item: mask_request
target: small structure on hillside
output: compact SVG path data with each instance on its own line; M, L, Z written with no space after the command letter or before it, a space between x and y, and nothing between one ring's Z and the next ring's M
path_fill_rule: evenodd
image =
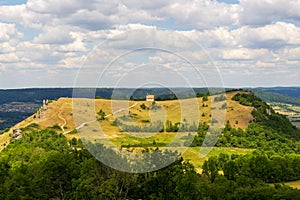
M15 129L13 129L13 134L10 136L15 139L19 139L22 138L22 133L21 129L17 128Z
M153 102L155 100L154 95L151 95L147 94L146 99L146 101Z
M48 100L43 99L45 100L43 100L43 105L41 106L41 110L47 110L47 108Z

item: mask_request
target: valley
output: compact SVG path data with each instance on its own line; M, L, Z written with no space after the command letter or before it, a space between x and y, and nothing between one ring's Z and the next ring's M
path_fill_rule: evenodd
M282 115L286 116L293 124L299 128L300 128L300 106L284 103L283 103L272 102L268 103L275 111Z

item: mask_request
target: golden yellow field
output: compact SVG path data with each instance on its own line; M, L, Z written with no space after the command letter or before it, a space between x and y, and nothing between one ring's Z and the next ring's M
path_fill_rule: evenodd
M120 127L112 125L116 118L129 118L131 122L124 122L140 126L146 126L151 121L155 121L160 120L164 122L169 119L173 124L186 119L189 123L201 121L209 123L213 118L217 120L222 127L228 120L233 127L245 129L248 125L250 120L252 120L251 112L253 108L241 105L237 102L231 100L232 96L238 92L230 92L226 94L226 101L214 102L215 95L210 97L204 103L202 98L195 98L179 100L157 101L155 104L161 106L161 109L154 110L148 109L142 109L140 105L145 104L146 108L151 108L152 102L140 101L127 101L99 99L78 99L62 98L52 102L48 105L46 110L41 112L40 117L36 114L17 124L8 132L0 136L0 150L9 142L9 136L14 128L23 128L31 124L38 124L40 129L42 129L56 126L61 128L56 132L63 133L67 138L77 137L79 136L72 131L79 127L81 136L88 137L99 138L103 137L125 139L127 134L124 132L120 132ZM104 111L106 116L105 120L100 121L96 121L97 113L101 109ZM226 102L228 108L222 109L221 107Z

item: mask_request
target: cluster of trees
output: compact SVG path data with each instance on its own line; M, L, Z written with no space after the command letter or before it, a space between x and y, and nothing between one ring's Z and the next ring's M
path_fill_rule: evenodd
M165 124L165 126L163 122L159 120L154 122L152 122L145 126L131 125L125 124L120 121L122 120L116 119L113 124L113 125L117 125L120 127L121 131L128 132L194 132L198 131L198 128L196 124L194 123L191 124L186 121L182 122L178 122L173 124L170 120L166 120Z
M167 120L165 124L165 131L168 132L179 132L177 131L184 132L196 132L198 129L197 125L194 123L190 124L185 120L181 123L182 122L178 122L174 124L169 120Z
M226 96L225 95L221 95L214 98L215 103L216 102L226 101L224 100L226 100Z
M236 180L243 177L258 181L256 182L262 181L268 183L275 183L291 181L300 180L300 154L292 154L280 155L272 151L263 152L261 151L256 151L251 154L242 155L238 155L234 154L230 156L226 154L221 154L217 156L210 157L203 165L203 172L209 179L212 183L219 175L219 171L223 171L225 177L229 180Z
M232 128L228 121L223 130L219 133L213 133L207 134L209 126L204 123L198 125L198 132L191 146L201 146L206 138L205 145L210 145L211 142L214 146L214 143L210 141L217 141L216 146L221 147L255 148L263 150L273 150L279 153L291 153L293 152L300 153L299 132L286 118L276 113L265 103L260 99L256 97L251 93L247 94L241 94L237 93L232 99L240 102L241 104L254 107L252 114L254 119L245 130Z
M248 94L244 93L238 93L232 97L232 100L238 101L241 104L247 106L251 106L256 108L260 107L263 102L262 100L251 93Z
M236 129L232 128L228 122L224 128L220 137L216 145L219 146L228 146L246 148L256 148L266 150L273 150L277 152L297 152L296 140L285 137L273 129L260 125L256 123L251 123L245 131L241 129Z
M124 124L119 121L118 123L119 127L120 125L121 131L128 132L163 132L164 130L164 126L162 121L158 121L152 122L145 126L130 125Z
M292 152L300 153L300 144L298 140L291 138L286 137L273 129L269 127L263 126L259 124L254 122L250 123L246 130L232 128L228 121L221 133L215 132L217 133L211 132L213 133L208 134L209 125L205 123L199 123L197 134L194 139L192 146L202 146L204 141L206 146L210 146L212 144L218 147L230 147L249 148L253 148L263 150L273 150L279 153L294 153ZM211 141L217 141L216 145Z
M159 170L140 174L120 172L101 163L88 152L79 140L73 139L70 143L61 133L60 135L52 130L43 130L26 134L22 139L12 141L0 154L0 199L188 199L293 199L299 197L300 191L282 185L270 186L262 181L257 183L255 176L240 170L239 165L246 157L236 157L224 155L218 157L216 165L224 169L224 176L216 174L212 180L211 176L214 164L204 164L204 174L197 174L191 164L179 157L170 165ZM90 144L89 150L102 156L108 155L112 162L119 162L120 166L128 164L127 160L119 157L112 151L99 144ZM259 168L254 173L259 174L266 163L257 155L251 155L242 169L248 166L251 171L256 164ZM268 161L275 161L266 165L270 168L273 163L276 169L283 164L274 162L280 158L269 156ZM289 167L297 166L298 159L290 157L287 162L293 163ZM154 151L148 160L155 160L159 163L164 161L157 158ZM230 162L234 162L233 171L230 176ZM284 164L286 158L280 157ZM158 154L163 154L158 149ZM75 148L70 144L76 144ZM208 162L215 159L211 158ZM115 156L119 158L114 160Z

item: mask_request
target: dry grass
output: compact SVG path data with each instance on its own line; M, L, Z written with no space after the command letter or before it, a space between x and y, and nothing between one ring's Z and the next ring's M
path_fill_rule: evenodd
M7 132L1 135L0 136L0 151L5 148L5 146L9 143L10 139L9 133Z
M297 181L287 182L284 183L284 184L289 186L293 188L300 189L300 180Z
M4 144L9 142L9 136L12 132L13 128L23 128L32 123L38 124L41 129L47 128L56 125L60 126L62 130L57 132L64 133L72 131L79 125L85 122L96 120L97 112L101 109L108 115L114 113L113 115L109 116L104 120L99 122L96 121L85 126L80 131L81 136L99 138L103 137L116 138L126 137L126 133L119 132L119 127L111 125L115 119L124 116L130 115L133 123L140 126L147 125L144 120L154 121L159 120L169 120L174 123L179 122L185 119L190 123L199 121L209 123L214 118L220 122L219 126L223 126L228 119L233 127L245 129L252 118L251 114L252 108L241 105L237 102L231 100L232 96L238 92L231 92L227 94L227 110L221 109L221 106L226 102L214 102L215 96L209 97L208 101L203 102L201 98L195 98L179 100L159 101L155 102L162 108L154 111L148 109L144 110L140 107L143 103L150 109L152 102L141 101L137 102L131 101L110 100L100 99L76 99L62 98L49 104L44 112L43 110L40 118L35 118L32 116L21 122L16 125L8 132L0 136L0 149L4 148ZM78 134L64 134L69 138L78 137ZM123 109L134 105L131 109ZM204 103L206 106L202 107ZM116 111L121 111L116 113Z
M239 103L239 102L231 100L231 98L238 92L234 91L236 92L230 92L226 94L227 100L227 104L226 121L228 120L232 126L232 127L236 128L240 128L244 129L248 127L250 121L253 120L251 113L253 109L253 107L244 106L240 104ZM238 124L236 123L237 121L238 123Z

